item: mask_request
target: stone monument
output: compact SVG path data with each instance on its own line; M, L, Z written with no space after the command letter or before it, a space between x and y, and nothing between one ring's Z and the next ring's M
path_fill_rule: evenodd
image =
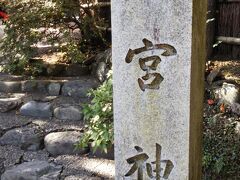
M113 70L114 96L115 148L116 174L116 179L137 180L154 179L158 180L162 179L177 180L201 180L201 154L202 132L202 111L204 83L205 49L206 0L187 0L183 1L177 0L112 0Z

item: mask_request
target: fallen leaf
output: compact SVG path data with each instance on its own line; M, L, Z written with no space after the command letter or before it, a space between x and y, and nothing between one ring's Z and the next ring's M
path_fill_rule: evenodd
M209 105L213 105L215 103L214 100L210 99L207 100L207 101Z
M222 103L220 106L220 112L224 113L225 111L225 105Z

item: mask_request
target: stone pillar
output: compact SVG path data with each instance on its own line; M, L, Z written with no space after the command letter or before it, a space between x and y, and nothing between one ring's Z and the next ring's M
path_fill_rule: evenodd
M116 170L116 179L136 180L147 179L192 180L201 180L201 174L202 113L204 78L205 54L205 38L206 12L207 6L206 0L130 0L112 0L113 71L114 93L115 150Z

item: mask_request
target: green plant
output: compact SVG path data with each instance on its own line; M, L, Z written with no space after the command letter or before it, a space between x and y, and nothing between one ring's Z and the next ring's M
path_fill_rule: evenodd
M92 147L95 152L98 148L99 149L107 153L108 148L112 146L113 142L113 94L112 79L112 75L109 75L108 79L98 88L95 90L91 90L89 94L88 95L93 98L90 104L84 106L83 110L84 118L84 119L86 123L86 130L83 137L78 145L80 147L88 147L90 142Z
M78 44L75 42L69 42L64 49L65 52L64 59L66 62L77 63L81 63L85 58L85 56L83 52L78 49Z
M239 155L240 149L240 136L236 129L236 122L232 121L232 120L225 117L217 117L211 118L204 118L204 140L203 147L204 145L203 167L205 178L206 180L217 179L240 178L240 153Z
M29 59L30 59L36 56L36 49L32 48L39 42L46 42L51 45L55 45L58 44L58 50L64 53L67 59L74 63L83 62L85 55L87 56L91 52L98 49L104 49L109 46L103 36L104 32L97 27L104 25L104 20L98 16L98 8L90 5L96 1L92 0L34 0L1 0L0 5L4 7L9 15L5 30L6 35L3 40L1 49L5 56L9 61L9 63L5 70L16 73L24 72L29 63ZM78 30L78 38L74 37L73 31Z
M45 68L43 64L40 62L36 62L34 63L28 64L24 67L25 71L24 74L29 75L35 76L36 77L43 74L45 72Z

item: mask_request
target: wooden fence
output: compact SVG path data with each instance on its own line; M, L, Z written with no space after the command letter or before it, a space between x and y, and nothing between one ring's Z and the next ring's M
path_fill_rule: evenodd
M240 60L240 0L209 0L208 9L207 32L207 43L208 59L224 59L228 60L232 59L236 59Z

